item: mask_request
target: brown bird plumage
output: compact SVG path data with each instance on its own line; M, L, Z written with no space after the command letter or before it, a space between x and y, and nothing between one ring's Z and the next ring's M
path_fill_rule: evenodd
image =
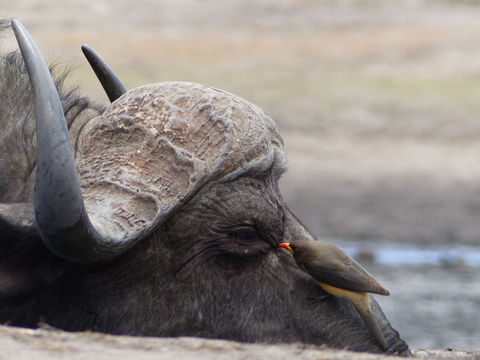
M311 241L301 240L290 243L290 247L294 248L294 259L300 268L311 275L315 279L339 288L352 291L373 293L381 295L389 295L389 291L382 287L375 278L371 275L357 262L336 245L322 241Z
M278 245L293 253L295 261L300 268L313 277L322 288L328 293L332 295L348 299L352 302L368 327L382 346L384 350L388 350L388 346L382 332L379 328L375 320L374 315L371 309L369 293L373 293L381 295L389 295L389 291L382 287L375 278L371 275L357 262L336 245L322 241L315 241L300 240L290 243L283 243Z

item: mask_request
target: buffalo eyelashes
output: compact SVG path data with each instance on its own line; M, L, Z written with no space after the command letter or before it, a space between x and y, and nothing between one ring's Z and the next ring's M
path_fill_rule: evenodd
M240 225L235 227L224 233L227 237L219 247L227 254L235 256L235 257L244 259L247 257L252 259L264 255L272 248L270 244L266 239L265 235L254 225Z
M251 226L243 226L235 229L229 232L229 236L235 240L239 241L240 242L250 242L260 240L262 239L262 237L258 230L255 227Z
M245 259L245 257L254 258L266 254L272 247L265 234L258 228L257 224L243 222L232 227L222 228L216 230L215 232L218 236L216 244L218 250L226 255L231 255L235 257Z

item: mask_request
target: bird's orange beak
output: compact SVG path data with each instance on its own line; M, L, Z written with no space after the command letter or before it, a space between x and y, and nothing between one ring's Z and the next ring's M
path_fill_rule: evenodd
M290 247L290 243L280 243L278 246L283 248L287 250L292 253L294 253L294 250Z

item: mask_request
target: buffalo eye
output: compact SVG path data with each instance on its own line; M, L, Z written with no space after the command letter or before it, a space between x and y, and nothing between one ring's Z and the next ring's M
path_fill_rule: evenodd
M240 259L251 258L256 258L266 254L273 247L267 239L269 237L252 221L243 221L235 225L223 228L223 231L217 231L218 236L217 240L219 240L217 243L218 249L226 255L230 255Z
M231 238L237 241L246 243L261 240L261 235L257 229L255 227L251 226L242 226L232 230L229 234Z

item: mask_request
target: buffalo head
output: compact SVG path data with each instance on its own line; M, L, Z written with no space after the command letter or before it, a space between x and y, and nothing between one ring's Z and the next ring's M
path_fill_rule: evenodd
M13 84L6 97L18 100L0 104L11 113L11 125L2 124L2 129L16 128L17 140L3 139L0 221L0 322L35 327L41 321L65 330L90 330L121 334L160 336L199 336L253 342L302 342L363 351L382 351L352 305L341 299L327 296L315 282L298 269L290 255L277 247L278 243L313 237L288 209L280 194L277 183L285 168L282 140L275 122L256 106L227 92L199 84L175 82L143 86L127 91L106 65L88 48L84 48L113 103L104 108L58 88L35 45L19 22L14 22L14 28L29 75L28 81L21 61L6 61L1 65L3 74L17 73L19 82L31 83L34 98L15 96ZM378 306L374 304L376 316L392 352L406 355L408 348L388 322ZM29 108L35 109L35 116L30 112L18 119ZM16 54L2 59L20 59Z

